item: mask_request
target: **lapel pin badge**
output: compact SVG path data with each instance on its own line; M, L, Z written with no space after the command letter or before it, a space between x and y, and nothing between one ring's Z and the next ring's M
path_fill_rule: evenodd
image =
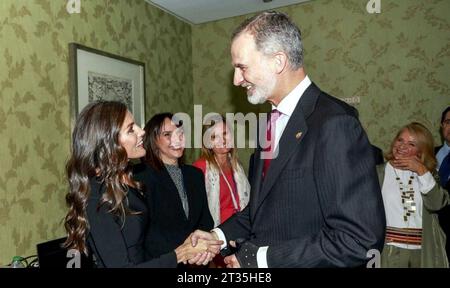
M302 137L302 132L298 132L295 136L297 140L300 139L301 135Z

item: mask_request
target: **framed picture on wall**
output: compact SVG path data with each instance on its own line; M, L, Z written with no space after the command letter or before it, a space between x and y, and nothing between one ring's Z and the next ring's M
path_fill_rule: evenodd
M89 103L98 100L111 100L120 101L126 104L129 110L134 116L136 123L142 127L145 123L145 63L137 61L91 48L75 43L69 43L70 67L71 121L72 125L80 111Z

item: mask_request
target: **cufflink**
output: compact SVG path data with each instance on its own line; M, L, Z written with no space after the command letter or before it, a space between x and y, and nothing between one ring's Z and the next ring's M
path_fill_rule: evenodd
M256 257L259 247L253 244L248 241L247 241L243 243L242 243L240 248L236 253L235 255L242 269L243 268L256 268L258 267L257 262L257 257Z

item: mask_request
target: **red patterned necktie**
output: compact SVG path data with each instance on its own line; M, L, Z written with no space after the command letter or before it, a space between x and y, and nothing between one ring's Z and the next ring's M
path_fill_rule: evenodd
M270 121L268 121L267 129L266 134L266 138L269 145L264 149L263 150L266 154L266 156L264 160L263 171L263 176L264 178L266 174L271 162L273 154L275 144L275 140L276 122L278 119L282 114L281 112L276 109L273 109L270 115Z

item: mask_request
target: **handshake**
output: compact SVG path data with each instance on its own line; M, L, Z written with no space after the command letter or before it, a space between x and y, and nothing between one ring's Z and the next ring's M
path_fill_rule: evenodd
M239 242L231 241L227 248L221 251L221 247L223 243L218 237L216 233L197 230L188 236L184 243L175 249L178 263L201 265L207 265L217 254L221 253L225 257L224 261L228 268L239 268L240 266L239 262L234 254L237 250L236 246L240 244Z

